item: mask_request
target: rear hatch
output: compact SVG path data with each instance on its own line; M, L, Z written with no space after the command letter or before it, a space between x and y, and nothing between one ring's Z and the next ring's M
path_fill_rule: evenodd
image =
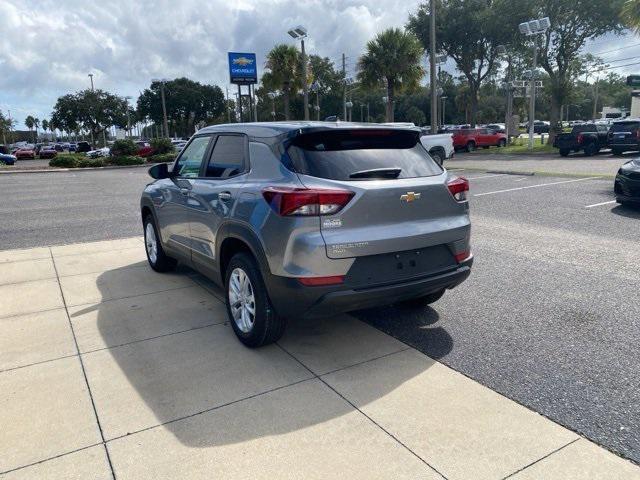
M320 217L322 235L325 240L328 258L349 258L423 249L427 247L449 245L450 249L455 249L453 244L468 237L469 229L468 208L466 202L455 201L447 186L448 174L431 158L419 141L419 132L413 130L385 129L347 129L316 131L298 136L287 150L301 181L307 188L325 188L347 190L355 194L343 209L334 215Z
M623 121L613 123L609 132L609 143L612 145L619 145L640 144L640 122L636 121Z

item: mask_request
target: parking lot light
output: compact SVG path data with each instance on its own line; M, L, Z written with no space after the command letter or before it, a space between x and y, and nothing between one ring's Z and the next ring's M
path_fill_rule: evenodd
M307 58L306 56L304 39L307 38L307 29L300 25L287 31L287 33L293 38L301 41L301 53L302 57L303 79L303 100L304 120L309 120L309 110L308 91L307 62Z

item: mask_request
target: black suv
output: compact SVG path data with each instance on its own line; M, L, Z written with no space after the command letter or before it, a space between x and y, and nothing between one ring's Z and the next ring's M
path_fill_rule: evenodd
M620 155L627 151L640 151L640 119L626 119L614 122L609 131L609 144L614 155Z

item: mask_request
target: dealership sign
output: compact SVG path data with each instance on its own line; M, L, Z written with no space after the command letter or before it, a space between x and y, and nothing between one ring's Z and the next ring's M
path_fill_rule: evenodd
M228 52L230 78L230 82L236 84L253 84L257 83L257 74L256 55L253 53L246 53Z

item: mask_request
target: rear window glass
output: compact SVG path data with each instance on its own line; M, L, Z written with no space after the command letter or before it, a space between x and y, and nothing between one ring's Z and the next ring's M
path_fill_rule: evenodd
M337 180L364 180L425 177L441 174L443 170L429 155L419 141L419 135L412 131L373 130L355 131L328 131L308 133L296 137L288 150L294 169L299 173L316 177Z
M617 122L612 125L612 126L610 130L612 132L616 132L633 131L637 130L640 126L640 122Z
M591 124L591 125L586 124L584 125L578 125L573 127L572 133L592 132L596 132L597 128L595 125Z

